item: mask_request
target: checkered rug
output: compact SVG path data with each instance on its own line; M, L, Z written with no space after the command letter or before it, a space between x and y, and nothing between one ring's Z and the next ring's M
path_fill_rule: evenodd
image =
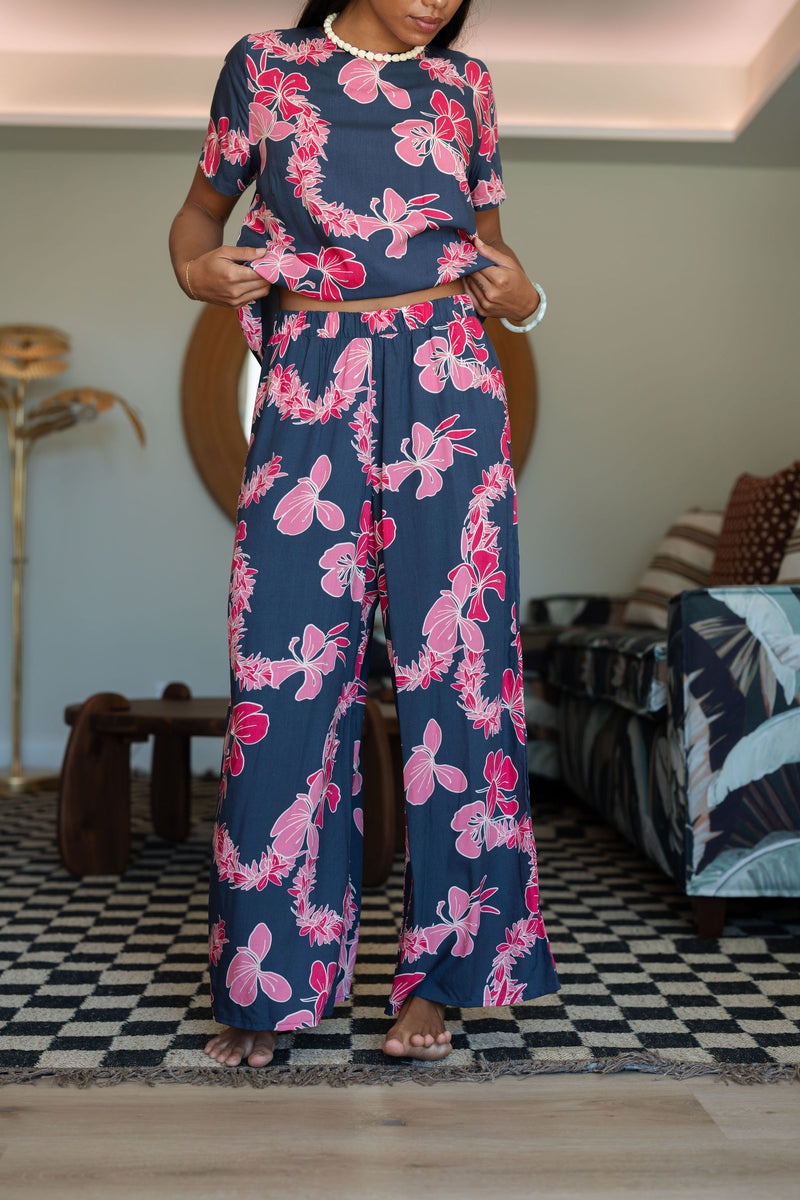
M634 1069L677 1075L715 1073L742 1081L800 1077L800 906L797 901L733 901L724 938L712 941L695 938L689 904L662 874L583 806L555 794L539 797L534 810L543 909L562 986L561 993L508 1009L449 1010L454 1052L443 1064L388 1063L380 1049L387 1022L382 1010L391 984L402 899L399 871L383 889L364 895L358 966L352 999L319 1028L280 1036L273 1066L260 1072L215 1066L201 1052L211 1029L206 970L206 893L214 783L196 781L194 832L181 846L165 842L148 830L146 781L135 783L133 859L124 876L75 879L60 866L54 844L55 797L3 799L4 833L0 880L0 1083L54 1075L67 1082L111 1082L130 1077L205 1082L370 1082L389 1079L484 1078L499 1074Z

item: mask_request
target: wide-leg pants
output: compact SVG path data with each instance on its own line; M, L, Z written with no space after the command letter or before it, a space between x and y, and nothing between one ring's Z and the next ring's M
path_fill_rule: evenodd
M536 855L529 806L520 652L516 510L505 393L496 358L466 295L375 313L281 312L265 353L239 507L229 600L231 704L224 748L210 897L210 972L215 1019L243 1028L288 1030L316 1024L350 993L358 937L363 825L359 764L370 633L376 605L380 602L394 678L404 770L407 843L403 920L395 979L386 1012L395 1014L409 993L463 1007L518 1003L560 988L538 904Z

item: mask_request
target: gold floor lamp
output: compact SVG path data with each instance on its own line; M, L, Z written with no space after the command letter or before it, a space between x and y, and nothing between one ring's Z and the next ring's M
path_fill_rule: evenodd
M50 327L20 324L0 326L0 408L6 420L10 460L13 534L12 551L12 595L11 762L10 769L0 774L0 795L33 792L57 785L57 778L28 771L22 765L22 699L24 630L23 615L23 571L25 560L25 516L28 455L39 438L96 416L118 403L125 411L142 445L145 441L144 430L139 418L126 402L115 394L87 387L65 390L26 407L28 386L33 382L56 376L67 369L70 344L65 333Z

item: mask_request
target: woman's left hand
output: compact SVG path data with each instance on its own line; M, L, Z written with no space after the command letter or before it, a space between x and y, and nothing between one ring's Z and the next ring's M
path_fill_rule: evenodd
M539 303L539 296L513 252L502 242L503 249L487 244L476 234L473 240L476 248L481 255L491 260L495 265L483 268L464 278L464 282L472 298L475 309L481 317L504 317L516 324L525 324L533 315Z

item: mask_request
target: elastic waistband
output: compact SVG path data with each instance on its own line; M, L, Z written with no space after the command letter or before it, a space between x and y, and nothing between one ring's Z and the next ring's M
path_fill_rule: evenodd
M335 337L344 334L351 336L366 335L394 337L401 333L446 323L457 317L476 315L469 293L441 297L401 307L363 312L336 310L300 310L278 309L276 316L276 336L289 321L295 337L305 331L316 331L320 337Z

